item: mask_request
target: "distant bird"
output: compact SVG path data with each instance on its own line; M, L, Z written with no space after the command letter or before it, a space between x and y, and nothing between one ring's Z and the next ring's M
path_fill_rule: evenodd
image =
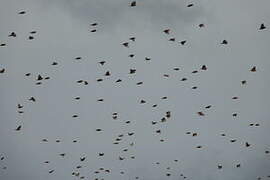
M43 77L40 75L38 75L37 80L39 81L43 80Z
M237 164L236 167L239 168L240 168L241 164Z
M89 32L96 32L98 30L94 29Z
M136 38L135 37L131 37L128 39L134 42Z
M208 109L212 107L213 106L209 105L204 108Z
M220 43L225 45L228 44L228 41L226 40L224 40Z
M97 131L98 132L102 131L103 130L99 128L95 130Z
M9 37L16 37L17 36L15 32L11 32L11 34L9 34Z
M207 70L207 69L206 65L202 65L201 70Z
M170 31L170 29L165 29L163 32L166 34L170 34L171 29Z
M104 65L106 62L107 61L100 61L99 64Z
M63 157L67 154L64 153L59 154L59 155Z
M240 82L242 83L240 84L244 85L248 82L245 80L244 80Z
M5 71L4 67L3 69L0 70L0 73L4 73Z
M29 36L28 38L29 40L33 40L35 38L33 36Z
M181 81L186 81L188 79L186 78L182 78Z
M129 57L132 58L136 55L134 54L130 54Z
M174 68L173 69L173 70L178 71L180 70L180 68L176 67Z
M83 57L77 57L74 59L79 60L83 59L81 58Z
M222 165L218 165L218 169L222 169Z
M14 130L19 131L20 131L22 126L20 125Z
M29 101L35 102L37 100L33 97L31 97L30 96Z
M30 76L32 74L30 73L26 73L25 76Z
M174 42L175 40L175 38L171 38L168 40Z
M54 172L54 170L50 170L49 172L50 174Z
M253 66L250 71L252 72L256 72L257 71L256 66Z
M117 82L115 83L121 82L123 80L119 79L115 81Z
M247 141L245 144L246 147L249 147L250 145Z
M196 113L200 116L204 116L205 114L202 112L198 112Z
M136 1L132 1L130 4L131 7L135 7L136 5Z
M38 32L36 31L31 31L30 34L36 34Z
M26 11L21 11L17 14L26 14Z
M201 28L205 27L205 25L201 23L202 24L199 24L200 29Z
M58 65L58 63L57 62L53 62L52 65Z
M122 46L129 47L129 43L127 42L125 42L121 44L124 45Z
M105 74L105 76L110 76L111 74L108 70Z
M130 74L134 74L136 71L136 69L130 69L129 75Z
M97 23L93 23L89 25L93 26L97 26L99 24Z
M184 40L179 42L182 44L180 45L186 45L184 44L188 41Z
M0 46L3 47L7 45L5 43L1 43Z
M187 5L187 7L191 7L195 5L192 3L191 3Z
M198 73L198 72L199 71L196 70L192 71L193 74Z
M266 27L263 22L260 26L259 30L263 30L267 28Z

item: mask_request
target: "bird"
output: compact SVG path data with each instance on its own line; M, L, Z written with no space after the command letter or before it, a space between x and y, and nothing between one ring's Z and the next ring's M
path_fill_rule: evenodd
M29 36L28 38L29 40L33 40L35 38L33 36Z
M52 65L58 65L58 63L57 62L53 62Z
M170 31L170 29L165 29L163 32L166 34L170 34L171 29Z
M212 107L213 106L209 105L204 108L208 109Z
M132 1L130 4L131 7L135 7L137 5L136 1Z
M94 29L89 32L96 32L98 30Z
M30 73L26 73L25 76L30 76L32 74Z
M105 61L100 61L99 64L101 65L103 65L107 62Z
M220 43L224 45L228 44L228 41L227 40L224 40Z
M263 22L260 26L259 30L263 30L267 28L266 27Z
M15 32L11 32L9 35L9 37L16 37L17 36Z
M179 42L182 44L180 45L186 45L184 44L188 41L184 40Z
M254 66L249 70L252 72L256 72L257 70L256 66Z
M4 68L0 70L0 72L2 75L5 71L5 68Z
M135 74L136 70L137 69L130 69L129 75L130 74Z
M35 102L37 100L33 97L31 97L30 96L29 101Z
M201 70L207 70L207 69L206 65L202 65Z
M246 80L242 80L241 83L243 85L244 85L248 82Z
M201 112L197 112L198 115L200 116L204 116L205 114L204 113L200 111Z
M247 141L245 144L246 147L250 147L250 145Z
M99 156L104 156L104 153L99 153Z
M111 74L108 70L105 74L105 76L110 76Z
M54 172L54 170L50 170L49 172L50 174Z
M200 24L199 25L200 28L202 28L206 26L202 23Z
M171 38L168 40L174 42L175 40L175 38Z
M125 47L129 47L129 43L127 42L125 42L121 44Z
M218 169L222 169L222 165L218 165Z
M26 11L21 11L17 14L22 14L20 15L25 14L26 14Z
M128 39L134 42L136 38L135 37L131 37Z
M96 23L89 24L92 26L97 26L99 24L95 22Z
M240 168L241 164L237 164L236 167L239 168Z
M36 31L31 31L30 34L36 34L38 32Z
M187 7L191 7L195 5L192 3L191 3L187 5Z
M20 131L22 127L20 124L15 130L18 131Z
M39 81L43 80L43 78L40 74L39 76L38 74L37 81Z
M0 46L2 47L6 46L6 43L1 43Z

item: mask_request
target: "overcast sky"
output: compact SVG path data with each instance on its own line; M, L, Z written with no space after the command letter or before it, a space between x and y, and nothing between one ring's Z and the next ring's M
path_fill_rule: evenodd
M145 180L180 180L185 178L189 180L241 180L270 179L270 154L264 153L270 150L269 130L270 104L270 59L270 2L266 0L202 0L198 1L182 0L137 0L137 7L130 7L130 0L0 0L0 45L5 42L6 46L0 46L0 70L5 69L0 75L0 157L5 157L0 162L0 180L73 180L82 177L86 179L131 180L137 178ZM167 111L171 111L171 117L165 122L161 122ZM36 85L38 75L51 78L42 80L40 85ZM116 138L123 133L119 144L113 144ZM78 80L88 81L87 85L77 83ZM115 121L111 115L118 112L118 117ZM110 174L98 169L102 167L109 170ZM136 69L136 74L129 74L130 69ZM267 27L263 30L259 30L262 23ZM170 29L170 34L163 33L164 29ZM17 37L9 37L10 33L15 32ZM121 44L129 41L128 48ZM29 97L34 97L36 102L29 101ZM18 126L22 126L20 131L14 131ZM77 178L72 172L81 173ZM227 40L228 44L221 44L222 40ZM200 70L205 64L208 70ZM24 108L18 109L17 104L21 104ZM136 36L135 42L128 39ZM205 116L200 116L197 112L203 112ZM108 70L111 76L104 76ZM80 157L87 157L82 163ZM29 36L33 36L34 40L28 40ZM255 66L257 71L249 71ZM188 8L190 2L195 5ZM23 10L26 14L17 14ZM198 24L205 24L201 29ZM103 66L100 61L107 61ZM162 130L159 135L155 130ZM247 141L251 146L245 147ZM145 57L152 59L146 62ZM125 158L121 162L119 156ZM97 82L101 77L103 82ZM198 133L193 138L192 133ZM99 158L99 153L105 154ZM81 164L81 169L75 168ZM98 22L97 26L90 25ZM29 33L37 30L36 34ZM141 104L142 99L147 103ZM152 125L153 120L158 124ZM231 143L232 138L237 142ZM182 46L180 42L186 40ZM236 118L231 115L237 113ZM175 38L174 42L168 39ZM181 81L182 77L188 80ZM96 101L102 98L103 102ZM129 136L132 131L135 135ZM238 163L241 167L235 168ZM116 83L120 78L122 82ZM41 141L46 138L48 142ZM142 81L141 85L135 84ZM53 62L59 63L53 66ZM134 54L133 58L128 56ZM101 173L95 174L97 170ZM127 152L122 151L127 148ZM64 153L64 157L59 156Z

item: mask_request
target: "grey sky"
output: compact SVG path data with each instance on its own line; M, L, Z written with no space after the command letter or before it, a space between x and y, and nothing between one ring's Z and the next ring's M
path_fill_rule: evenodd
M130 1L122 0L46 0L0 0L0 43L6 43L7 47L0 47L0 70L5 67L5 73L0 74L0 155L6 158L0 162L0 180L45 180L74 179L72 172L78 172L87 179L102 178L109 180L132 180L137 176L145 180L183 179L182 174L191 180L252 180L261 177L266 180L270 173L270 154L266 154L265 150L270 150L269 130L270 126L269 115L270 99L268 93L270 89L269 83L270 11L270 3L266 0L228 0L224 1L204 0L197 1L159 0L139 0L136 7L129 7ZM165 122L152 125L150 121L159 121L170 110L173 116ZM38 73L45 77L50 75L50 80L43 80L41 86L35 85ZM93 174L100 166L112 171L108 173ZM125 134L119 145L112 144L119 134ZM23 114L17 114L17 103L23 104ZM97 32L93 33L90 24L98 22ZM32 41L28 40L29 31L37 31ZM87 80L89 85L80 85L75 82L80 79ZM187 131L199 133L196 138L186 134ZM112 112L118 112L118 120L112 120ZM13 30L17 34L17 38L7 37ZM127 49L120 44L127 41L131 44ZM259 32L259 28L263 22L267 29ZM130 68L136 68L136 74L128 74ZM260 123L259 127L249 127L250 123ZM162 30L171 29L170 35L166 35ZM257 66L257 72L249 72L253 66ZM229 42L226 46L219 43L225 39ZM200 70L202 64L209 68L205 71ZM36 102L27 101L32 96L36 98ZM19 125L23 125L21 131L14 131ZM87 156L85 162L79 162L82 156ZM198 116L198 111L203 111L206 116ZM136 42L128 41L132 36L136 37ZM107 61L103 67L98 62L103 60ZM194 7L186 8L188 3L194 3ZM110 71L111 76L105 77L105 71ZM23 10L27 11L23 16L17 13ZM241 85L241 80L247 80L247 85ZM104 157L98 157L98 152L104 152ZM204 29L197 26L201 23L205 23ZM179 42L183 40L187 41L183 47ZM118 78L122 79L122 83L114 83ZM55 61L59 63L56 67L50 64ZM73 98L77 96L82 97L78 102ZM154 132L159 129L163 132L160 135ZM167 40L171 38L176 38L175 43ZM97 78L103 78L104 82L97 82ZM105 102L97 102L98 98L103 98ZM134 136L128 136L127 132L134 132ZM48 143L40 142L44 138L48 139ZM251 146L245 148L245 142L249 142ZM66 153L66 157L60 157L59 153ZM118 156L125 157L123 161L118 160ZM130 58L128 54L135 54L135 58ZM144 61L145 57L150 57L151 61ZM179 67L180 71L173 71L174 67ZM170 78L165 78L162 74L169 74ZM141 87L135 84L143 80ZM232 113L238 113L238 117L232 117ZM96 132L96 128L101 128L103 132ZM146 104L140 104L141 99L145 100ZM191 74L195 70L199 70L198 74ZM31 77L26 77L25 73L31 73ZM239 96L238 100L231 100L235 96ZM211 109L204 109L208 105L212 105ZM236 143L231 143L230 139L236 139ZM202 145L202 149L196 149L197 145ZM79 165L83 165L82 169L75 169ZM52 169L56 170L51 174L47 173ZM157 104L157 108L152 108L152 104ZM76 113L79 118L71 118ZM82 60L75 60L80 55ZM169 178L165 173L172 173ZM241 168L234 167L240 163ZM180 81L185 77L188 81ZM56 143L56 138L62 142ZM199 87L194 91L193 86ZM222 138L221 133L227 134ZM161 99L166 95L168 99ZM48 160L50 164L43 164ZM216 168L220 164L222 169ZM131 123L125 124L128 119ZM129 151L123 152L126 147Z

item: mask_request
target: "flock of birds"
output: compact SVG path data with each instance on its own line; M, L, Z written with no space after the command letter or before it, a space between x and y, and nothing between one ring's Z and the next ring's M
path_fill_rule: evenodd
M88 161L92 160L86 156L83 156L78 159L78 164L74 167L74 171L69 175L82 179L104 180L104 174L111 174L113 169L102 167L97 168L93 173L94 174L91 178L81 174L80 169L84 168ZM170 122L174 113L167 109L160 120L152 120L149 122L153 127L154 131L158 136L156 137L161 137L163 132L162 125ZM120 145L127 135L127 137L132 137L139 132L130 131L130 132L117 134L114 140L113 144ZM50 80L50 76L45 76L38 74L35 78L35 85L42 85L46 80ZM136 37L132 36L125 42L120 43L118 44L124 48L130 48L132 43L136 42ZM128 155L120 155L116 157L119 161L124 161L131 160L137 157L133 154ZM206 72L208 69L207 65L203 64L199 69L189 72L193 74ZM18 114L24 114L24 104L27 102L20 102L16 105ZM206 105L203 111L193 112L200 116L206 116L206 111L214 107L211 105ZM129 142L129 147L121 148L119 153L124 152L129 152L135 146L135 142ZM8 76L9 70L4 67L4 63L0 65L0 76ZM5 171L8 167L4 165L7 159L4 154L0 154L0 164ZM102 83L105 78L111 76L112 72L106 71L103 77L96 79L96 83ZM97 22L90 24L91 29L90 30L91 33L96 33L99 24ZM19 133L24 131L24 127L22 123L15 127L14 126L14 131ZM160 30L160 33L167 37L171 34L171 28ZM89 85L88 80L80 79L75 82L79 85ZM37 33L36 31L29 32L28 40L34 40ZM193 137L199 136L198 132L187 131L185 134ZM248 70L251 73L256 73L258 68L252 64ZM262 22L257 29L259 31L263 31L267 29L266 25ZM27 97L28 101L34 103L38 101L38 97L30 96L32 97ZM167 167L164 176L168 178L172 175L170 171L171 167ZM112 120L118 120L119 116L119 112L112 112ZM128 70L128 75L136 75L136 68L132 68ZM179 178L186 179L192 179L192 177L188 177L183 173L179 173ZM0 48L8 48L8 43L0 41ZM16 38L18 33L10 31L9 38ZM137 4L136 0L129 3L130 8L135 8ZM249 142L245 142L243 147L252 148L253 144ZM227 45L229 44L228 40L224 39L218 44L223 45ZM98 65L102 67L106 65L107 61L98 61ZM97 152L97 156L101 158L105 156L105 152ZM50 174L56 173L57 169L52 167L48 172ZM101 128L95 128L96 133L101 133L105 130ZM247 80L241 80L240 85L247 86ZM144 99L140 99L138 104L145 104L148 102ZM260 123L250 123L249 126L259 127ZM182 46L186 46L187 40L183 40L179 42ZM34 76L32 72L27 72L24 76L29 77ZM242 168L242 163L236 163L234 168ZM119 78L114 80L114 83L121 83L123 79ZM232 96L232 101L238 101L240 97L236 96ZM204 148L203 144L200 144L193 148L200 149ZM26 11L21 11L17 14L21 16L28 13ZM206 24L200 23L197 28L205 28ZM216 169L223 169L223 164L217 164ZM175 37L171 37L167 40L173 42L177 41ZM97 99L97 104L106 101L102 98ZM46 137L40 141L43 143L48 143L49 141ZM138 86L142 86L144 82L140 81L135 83ZM186 8L192 8L195 4L189 3ZM64 153L60 153L59 156L64 158L68 154ZM58 66L58 62L54 61L50 66ZM71 118L79 118L79 114L73 114ZM78 96L73 99L78 102L82 97ZM149 62L149 61L153 60L149 57L145 57L145 61ZM163 74L163 78L169 78L170 74ZM188 77L183 77L180 81L188 81ZM158 104L152 104L150 108L157 108ZM179 163L180 159L174 159L172 163ZM82 59L82 57L74 57L77 62ZM136 54L129 54L129 58L134 58ZM180 67L175 67L172 71L179 71ZM163 96L160 100L167 100L168 96ZM230 143L233 143L237 141L236 139L230 139ZM51 162L47 160L43 160L45 164L50 164ZM153 164L157 166L163 162L154 162ZM132 123L129 119L123 123L128 124ZM165 138L159 138L160 143L164 142ZM142 179L140 175L133 177L136 179ZM221 132L220 136L224 137L228 135ZM55 143L61 143L61 139L57 139ZM269 154L270 150L265 150L264 154ZM198 86L194 86L190 89L196 90ZM237 117L238 113L233 113L232 116ZM125 171L119 171L122 175L126 173ZM78 140L73 140L72 143L78 143ZM262 177L257 177L258 180L262 179ZM270 174L266 177L270 178Z

